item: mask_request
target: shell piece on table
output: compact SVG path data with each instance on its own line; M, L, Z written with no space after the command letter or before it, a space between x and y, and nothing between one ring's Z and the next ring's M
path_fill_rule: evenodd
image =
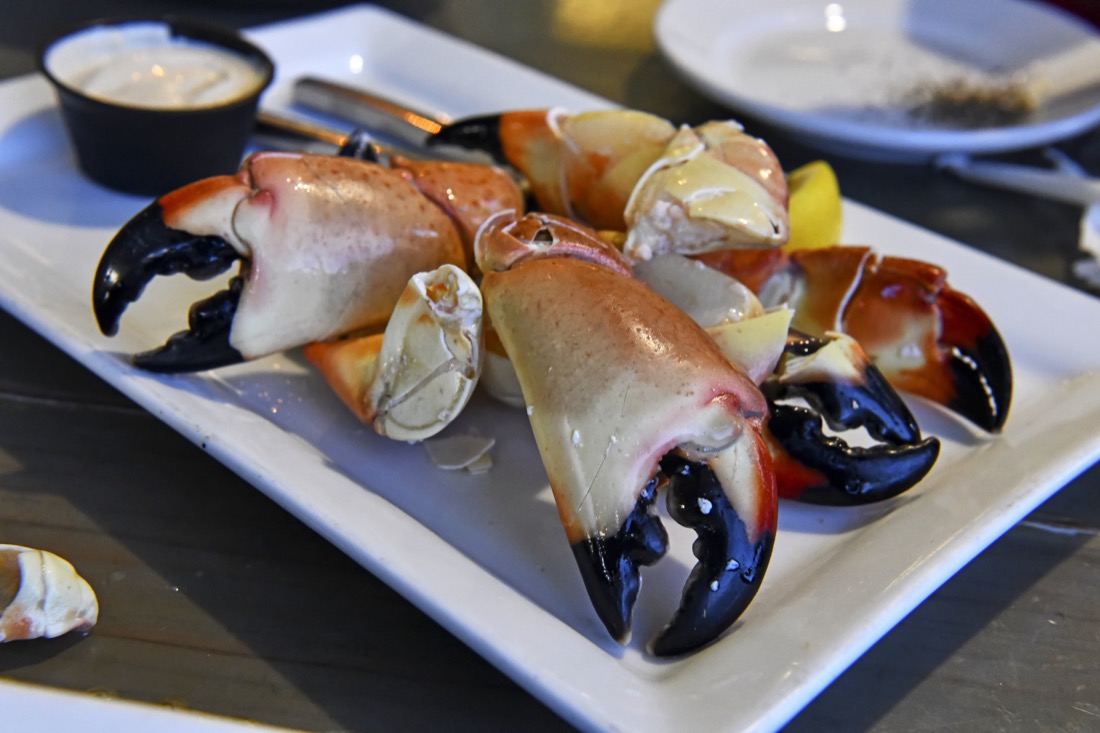
M14 545L0 544L0 642L39 638L53 638L74 630L85 631L94 626L98 617L98 601L91 587L66 560L50 552Z

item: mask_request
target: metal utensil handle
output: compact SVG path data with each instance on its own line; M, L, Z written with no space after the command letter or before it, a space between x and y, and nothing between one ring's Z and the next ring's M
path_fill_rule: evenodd
M1100 203L1100 180L1079 177L1069 173L1055 170L1046 170L1008 163L970 160L968 156L956 154L941 156L937 161L938 165L956 175L963 180L1016 191L1066 203L1088 206Z
M289 135L308 140L324 143L340 148L347 141L347 133L307 120L290 117L265 110L259 110L256 116L257 128L260 133L271 131L280 135Z
M302 77L294 82L292 97L294 102L310 109L353 122L377 133L391 135L412 146L422 147L427 137L439 131L447 121L412 109L394 101L342 84L314 77Z

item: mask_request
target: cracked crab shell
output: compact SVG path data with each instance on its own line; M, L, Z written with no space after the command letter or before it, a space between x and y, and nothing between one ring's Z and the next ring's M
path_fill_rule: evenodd
M87 630L95 624L98 618L98 601L91 587L66 560L50 552L14 545L0 544L0 642L41 638L52 638L74 630Z
M675 127L667 121L654 115L634 110L604 110L559 116L557 122L562 141L562 183L571 216L585 222L594 228L621 231L626 228L623 216L630 194L640 177L659 156L675 133Z
M451 264L411 277L383 333L306 345L304 354L320 370L339 398L363 421L381 434L397 440L417 441L432 437L448 425L464 408L476 385L481 356L481 328L482 300L476 285L463 271Z
M625 217L628 233L624 250L632 259L647 259L658 254L672 252L688 255L732 248L778 247L789 237L788 196L785 178L778 160L765 142L744 133L738 123L710 122L695 128L682 127L660 156L639 179L627 204Z

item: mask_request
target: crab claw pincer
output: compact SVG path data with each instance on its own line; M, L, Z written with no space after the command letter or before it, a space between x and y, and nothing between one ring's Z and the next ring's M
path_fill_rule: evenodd
M107 335L116 335L123 311L140 297L146 285L153 277L183 272L197 280L209 279L226 272L242 255L225 238L216 234L197 234L170 226L166 221L173 221L175 211L189 201L203 199L210 207L231 205L246 191L236 179L227 177L194 184L153 202L127 223L112 240L98 264L93 287L93 309L101 331ZM193 371L239 362L242 354L228 342L229 327L238 304L242 280L234 277L225 290L194 304L190 310L188 331L178 334L160 348L133 357L138 365L157 371Z
M770 416L766 427L781 496L814 503L835 504L862 504L891 498L913 487L930 471L938 457L940 445L935 437L922 438L917 422L901 398L871 362L855 340L843 334L831 333L820 339L792 332L777 372L761 386L768 399ZM869 446L852 446L840 436L827 436L822 427L823 421L836 431L863 429L875 443ZM793 404L794 399L802 399L808 406Z
M515 369L537 443L564 527L594 607L610 634L621 641L629 637L632 608L640 588L640 567L654 563L667 551L668 538L653 510L656 491L667 486L670 515L699 534L693 549L699 561L686 584L680 608L649 647L657 655L679 655L713 641L738 618L760 587L776 531L777 499L769 455L761 434L768 407L752 379L727 359L706 332L681 311L631 275L631 267L618 251L576 223L548 215L528 215L519 220L503 215L489 220L475 242L486 312Z

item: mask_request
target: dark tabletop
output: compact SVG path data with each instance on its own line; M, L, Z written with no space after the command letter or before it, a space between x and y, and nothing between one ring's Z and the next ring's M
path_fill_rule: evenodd
M0 314L0 542L48 547L94 573L110 567L97 591L109 615L91 635L0 646L0 677L308 730L564 730L565 722L366 571L224 467L81 367L10 315ZM1100 723L1100 468L1093 466L977 557L873 647L789 724L790 731L845 730L1096 730ZM591 7L623 17L613 38L571 37L554 30L551 14L563 1L421 0L380 4L621 103L686 123L731 116L683 83L655 49L650 31L656 0L592 0ZM836 169L844 195L1084 291L1069 269L1077 256L1079 209L962 183L928 166L873 163L824 154L750 120L744 120L773 145L787 170L824 156ZM289 18L340 5L334 2L37 0L6 5L0 23L0 77L34 72L36 46L65 25L97 16L165 12L195 15L238 27ZM1100 135L1089 134L1060 146L1094 173L1100 173ZM1081 332L1100 349L1100 329L1089 323ZM1004 157L1035 163L1036 150Z

